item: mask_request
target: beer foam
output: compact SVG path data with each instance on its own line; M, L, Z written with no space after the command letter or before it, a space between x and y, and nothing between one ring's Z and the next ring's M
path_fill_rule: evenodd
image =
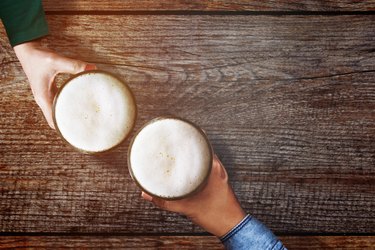
M62 135L71 145L82 150L90 152L98 152L107 150L121 142L130 132L134 123L136 112L134 100L130 91L123 83L113 76L100 72L94 72L81 75L73 79L64 86L57 98L55 105L55 119L58 129Z
M196 189L204 180L208 173L211 167L211 148L204 136L199 131L199 130L190 124L181 120L170 118L156 120L143 128L136 136L133 142L130 152L130 164L133 176L136 180L146 191L159 197L170 198L180 197L190 193Z

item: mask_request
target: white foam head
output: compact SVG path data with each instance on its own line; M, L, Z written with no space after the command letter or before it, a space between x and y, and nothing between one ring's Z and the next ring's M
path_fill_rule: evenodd
M134 99L130 91L122 82L112 75L99 71L89 71L76 77L71 80L62 88L55 101L54 112L55 125L65 140L78 149L88 152L98 152L105 151L117 145L130 133L135 121L136 111L136 107Z
M211 168L212 162L212 150L208 141L202 131L193 125L183 120L172 118L158 118L146 125L136 136L133 140L129 153L129 161L130 171L133 177L144 190L149 193L164 198L179 198L196 191L207 178Z

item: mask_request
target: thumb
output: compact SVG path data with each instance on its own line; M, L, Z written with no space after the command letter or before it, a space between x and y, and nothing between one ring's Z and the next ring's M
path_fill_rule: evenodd
M96 66L92 64L78 60L69 58L62 56L59 55L55 60L54 65L56 73L65 73L76 74L86 70L91 70L96 69Z
M142 198L146 200L151 202L158 207L164 210L166 210L174 212L180 212L180 210L179 201L170 201L166 200L156 197L154 197L144 192L141 193Z
M226 170L222 163L219 159L217 155L215 154L213 158L212 172L214 172L211 174L215 174L219 176L220 178L221 179L226 182L228 181L228 175Z

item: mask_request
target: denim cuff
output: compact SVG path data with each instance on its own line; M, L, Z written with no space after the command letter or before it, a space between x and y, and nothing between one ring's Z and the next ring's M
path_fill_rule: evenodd
M240 230L248 223L251 221L251 216L248 214L233 228L227 233L224 236L220 237L220 239L223 244L230 238L234 235Z
M283 245L277 238L268 228L255 218L249 215L248 215L232 229L220 239L223 244L227 250L247 250L251 249L278 250L284 250L286 249Z

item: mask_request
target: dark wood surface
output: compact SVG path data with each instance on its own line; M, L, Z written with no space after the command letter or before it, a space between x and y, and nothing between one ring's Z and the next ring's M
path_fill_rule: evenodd
M204 250L209 249L224 249L223 246L217 238L213 236L93 236L68 236L19 236L5 237L0 237L0 249L29 248L33 248L37 249L44 248L50 249L63 248L86 249L156 249L200 249ZM364 241L365 244L368 241Z
M366 11L375 10L375 2L371 0L355 1L357 0L326 0L322 1L312 0L299 1L295 0L233 0L229 1L221 0L192 0L188 1L184 0L140 0L136 1L116 0L111 0L109 5L107 1L85 0L72 0L68 1L52 0L43 0L46 11L134 11L151 11L156 10L169 11L180 10L184 11L188 10L201 11L262 11Z
M0 237L0 249L29 248L46 249L66 248L103 249L135 249L139 248L148 249L199 249L206 250L223 249L223 247L218 239L212 236L10 236ZM374 249L375 243L375 237L365 236L284 236L280 238L289 250L318 249L322 250L327 249L357 249L366 250Z
M257 217L278 234L358 234L375 235L375 15L369 15L224 15L130 15L102 13L92 15L75 13L48 14L51 34L44 42L47 46L65 55L96 63L99 68L113 72L128 82L135 94L140 109L136 129L149 120L159 115L172 114L190 119L205 129L217 153L227 167L232 185L246 211ZM173 233L193 235L204 231L181 216L158 210L140 198L140 193L127 172L126 159L127 142L110 154L100 157L80 154L65 145L55 132L49 129L34 101L25 76L2 30L0 40L0 233L9 234L47 233L77 235L82 234L152 234L165 235ZM315 236L305 243L315 247L350 241L355 246L371 246L375 241L370 237L348 237L328 238ZM83 1L54 1L45 1L47 10L90 10L95 4L90 5ZM218 244L212 237L205 243L204 237L188 244ZM346 6L354 1L325 1L329 5ZM159 244L160 238L145 238L145 244ZM292 238L290 242L298 249L301 237ZM127 1L114 1L123 9L128 8ZM170 9L204 9L182 5ZM151 9L158 9L158 2L150 1ZM53 238L46 237L44 241L53 243ZM367 0L365 10L373 3ZM171 237L172 244L180 239ZM279 1L288 4L294 6L291 1ZM119 243L129 241L120 237ZM312 5L313 1L306 1L305 5ZM41 238L27 238L34 242ZM274 2L275 10L281 8Z

